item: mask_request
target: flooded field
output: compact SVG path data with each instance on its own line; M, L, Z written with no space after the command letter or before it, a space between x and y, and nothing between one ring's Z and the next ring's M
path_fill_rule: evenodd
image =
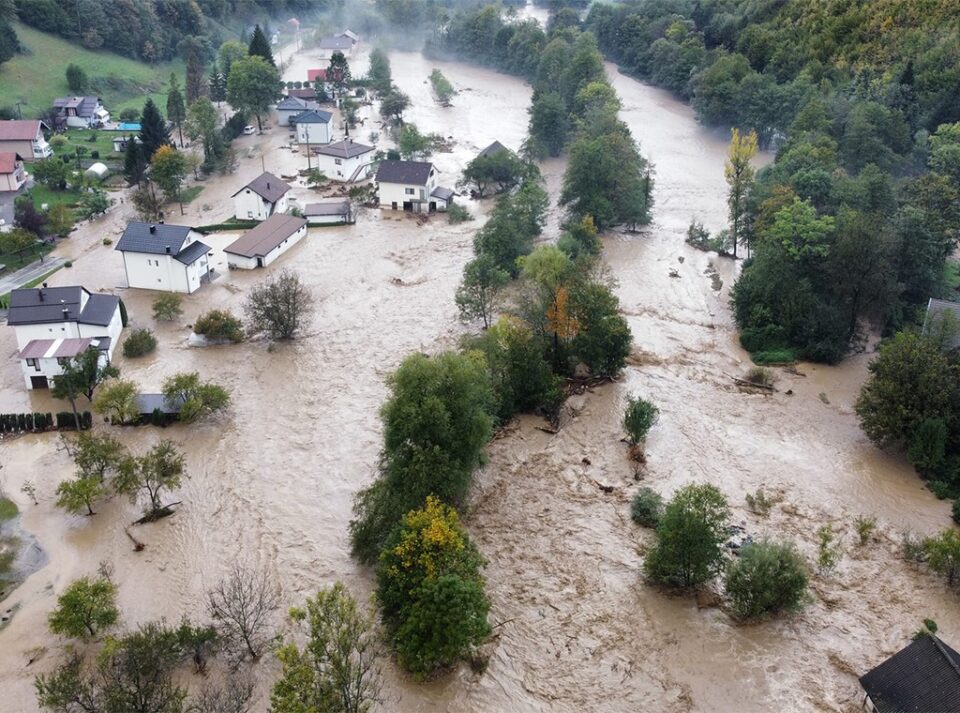
M494 631L490 668L482 678L464 669L427 685L413 685L386 664L387 711L769 711L845 710L857 701L856 675L904 644L922 616L936 619L948 642L960 626L955 598L941 584L896 559L900 534L906 527L928 534L948 523L947 506L928 493L905 463L876 452L859 430L851 408L869 356L853 358L838 369L800 365L803 376L780 374L776 395L744 395L731 382L749 363L736 341L728 304L734 265L688 248L682 238L693 215L714 230L725 223L724 138L702 130L686 106L615 71L608 70L625 106L622 115L657 168L655 222L641 233L608 235L603 256L619 281L619 295L635 337L635 354L620 382L571 399L561 433L548 436L525 417L489 448L490 462L479 475L467 522L486 558ZM113 564L125 625L184 614L204 621L204 594L236 559L270 568L282 583L285 607L340 579L361 599L370 595L373 577L350 558L346 528L353 494L370 480L381 441L377 412L385 396L384 377L411 351L450 348L462 332L452 297L488 205L467 204L478 220L452 227L436 216L424 227L401 215L363 209L355 226L315 229L275 266L295 268L317 293L319 304L307 337L269 351L263 341L200 350L186 346L191 320L213 307L239 312L245 293L264 273L227 272L219 251L232 236L211 236L219 278L185 301L185 315L176 325L155 324L149 314L154 294L125 289L121 258L102 239L116 240L131 214L126 203L100 221L84 225L59 250L76 261L49 281L117 292L127 302L132 328L148 326L157 332L160 348L141 360L117 359L122 372L151 392L176 371L195 370L231 389L233 404L228 415L196 427L121 429L117 436L138 452L171 437L186 452L190 477L176 498L184 503L173 518L136 529L147 551L134 553L122 529L139 514L127 501L113 499L92 518L66 516L54 506L54 489L73 467L52 434L0 442L0 483L47 554L48 562L0 605L18 610L0 637L0 686L11 711L35 712L32 677L57 665L61 643L47 632L46 618L60 589L105 561ZM830 522L843 534L845 557L833 576L815 579L812 603L798 616L751 627L734 626L720 609L665 595L643 583L640 564L650 536L629 522L629 498L639 485L619 440L622 403L633 393L657 402L662 416L648 443L649 462L641 481L666 495L691 480L718 484L751 534L793 537L812 559L816 528ZM475 152L495 140L517 149L525 134L530 88L515 78L463 64L429 61L416 54L391 53L395 81L414 103L405 118L454 139L453 150L433 158L448 186ZM215 223L231 214L230 195L263 169L288 174L306 166L305 155L289 151L287 130L277 126L264 135L240 138L242 163L234 176L212 178L184 216L171 215L168 222ZM46 395L23 391L12 329L0 331L0 411L60 410ZM448 110L434 104L426 77L438 66L460 92ZM783 498L766 520L744 509L744 495L760 487ZM852 519L860 514L878 517L878 536L866 549L853 546ZM296 56L285 76L297 79L321 62L307 51ZM259 664L259 710L264 710L275 664ZM542 167L554 198L564 163L552 160ZM380 119L368 108L355 139L366 142ZM33 506L19 489L26 479L35 483L40 504ZM545 239L555 239L560 214L554 209ZM311 192L298 183L294 194L303 201ZM352 61L355 76L365 68L362 56Z

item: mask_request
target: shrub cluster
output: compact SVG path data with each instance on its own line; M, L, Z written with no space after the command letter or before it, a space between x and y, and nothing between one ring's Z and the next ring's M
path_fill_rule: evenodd
M126 358L133 358L143 356L155 350L157 344L157 340L151 330L144 328L133 331L123 344L123 353Z
M21 413L19 414L0 414L0 433L39 432L60 428L59 423L54 421L52 414L48 413ZM72 412L70 416L72 422Z
M241 320L233 315L228 311L220 310L211 310L197 319L192 330L197 334L204 336L212 340L225 340L236 343L243 341L244 337L244 332Z

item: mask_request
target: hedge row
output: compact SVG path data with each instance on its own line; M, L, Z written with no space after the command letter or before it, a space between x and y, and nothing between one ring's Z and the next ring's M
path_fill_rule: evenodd
M195 230L202 234L207 234L213 232L239 230L249 230L259 225L259 221L243 220L245 221L236 221L207 225L196 227Z
M76 430L76 423L72 412L58 412L55 419L51 413L36 413L0 414L0 433L42 432L52 430ZM90 428L92 424L92 416L90 412L86 411L79 414L80 427L85 430Z

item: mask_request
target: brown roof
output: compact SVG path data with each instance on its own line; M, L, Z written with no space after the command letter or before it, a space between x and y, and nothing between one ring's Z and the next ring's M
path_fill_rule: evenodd
M54 340L31 340L20 352L20 359L37 358L70 358L82 353L95 341L91 338L65 338Z
M232 195L235 196L245 189L249 189L256 193L266 200L271 203L276 203L284 194L290 190L290 186L273 174L268 172L265 172Z
M16 163L23 160L21 156L14 152L0 152L0 174L12 174L16 169Z
M244 257L264 257L299 230L306 225L306 219L286 214L274 214L227 247L224 252Z
M37 120L8 120L6 121L0 121L0 141L7 140L32 140L36 138L40 130L41 121Z

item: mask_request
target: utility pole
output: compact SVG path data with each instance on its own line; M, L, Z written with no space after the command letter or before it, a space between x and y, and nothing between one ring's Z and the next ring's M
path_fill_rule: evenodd
M16 103L15 101L15 107L16 105L18 119L22 119L21 106L22 102L21 101L17 101Z

